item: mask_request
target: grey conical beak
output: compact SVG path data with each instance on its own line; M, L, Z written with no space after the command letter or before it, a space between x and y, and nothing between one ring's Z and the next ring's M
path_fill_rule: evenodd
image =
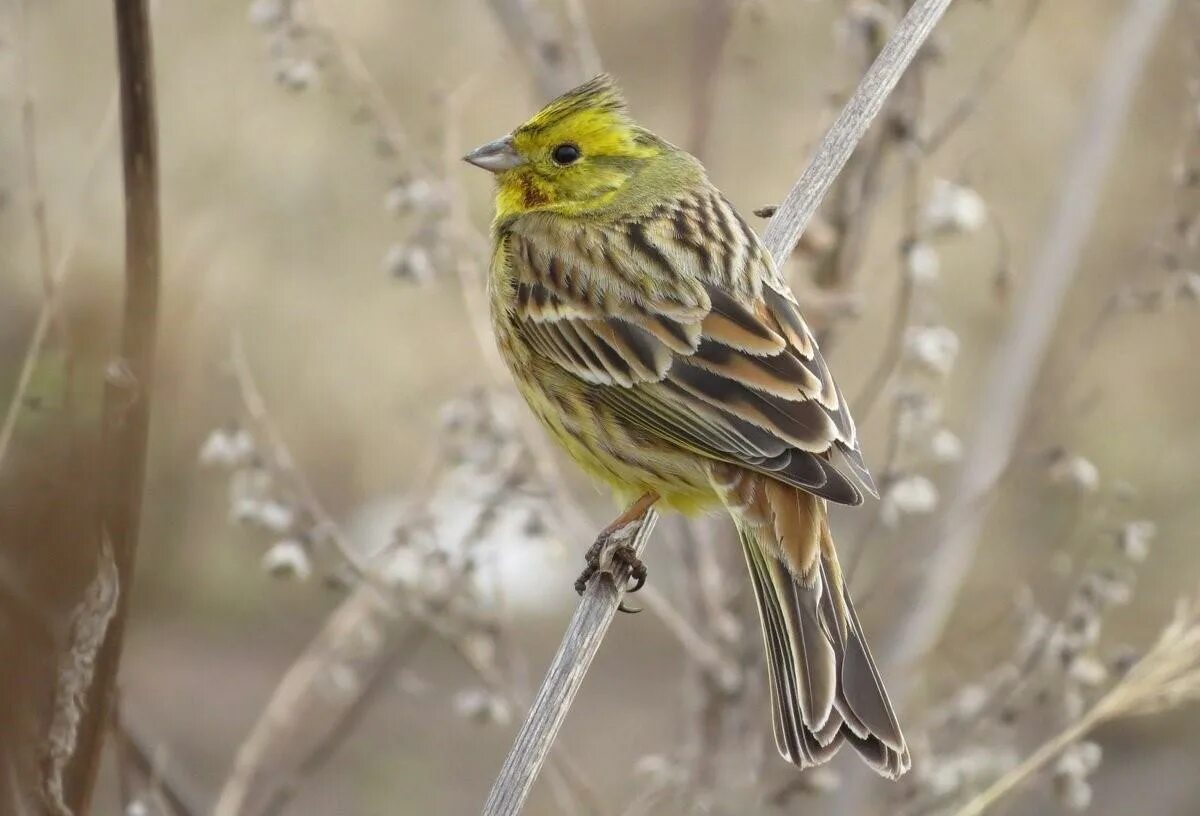
M511 135L501 138L483 145L463 157L465 161L483 169L496 173L512 169L524 163L525 159L516 151Z

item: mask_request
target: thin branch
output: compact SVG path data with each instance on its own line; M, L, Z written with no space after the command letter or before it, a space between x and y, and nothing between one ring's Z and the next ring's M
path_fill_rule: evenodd
M520 812L558 732L624 596L630 570L625 563L617 563L589 583L520 731L483 808L483 816L514 816ZM657 520L657 512L651 507L640 520L630 523L610 539L610 548L627 542L640 556Z
M118 741L118 750L128 761L131 770L135 771L144 780L153 784L153 790L166 804L173 816L194 816L200 813L199 809L188 804L187 800L174 784L164 776L162 769L153 757L153 751L145 738L131 727L121 712L115 712L113 719L113 725Z
M13 5L15 13L14 40L18 85L21 94L22 146L31 218L33 222L44 301L49 303L55 299L56 282L53 275L49 232L44 191L41 184L37 151L37 116L30 74L29 44L30 40L27 22L26 0L14 0ZM60 321L58 328L60 335L65 330Z
M694 82L694 100L691 111L687 147L693 154L703 160L707 158L713 120L723 53L733 27L737 0L705 0L698 9L694 32L691 76Z
M2 466L15 433L16 426L42 350L59 308L63 286L71 269L71 263L81 235L85 205L97 177L116 122L118 106L118 93L114 88L104 115L91 140L86 163L87 170L81 183L73 218L62 241L60 252L51 272L50 296L43 299L33 331L28 342L15 388L0 426L0 466Z
M1045 0L1028 0L1009 36L995 48L982 67L975 79L931 133L920 140L920 147L927 156L933 154L974 114L978 107L1003 75L1041 8Z
M888 96L952 0L917 0L897 26L891 38L862 80L843 110L824 137L808 166L768 224L763 241L779 265L786 260L835 179L883 106Z
M337 522L325 508L302 469L297 466L293 455L270 413L247 358L240 332L234 332L231 344L231 362L245 411L270 446L273 469L290 483L305 510L311 517L320 535L333 544L338 554L358 578L369 583L376 580L370 564L350 543Z
M959 590L974 559L975 548L989 503L981 500L1010 461L1027 407L1064 299L1078 269L1079 258L1091 226L1134 90L1171 5L1170 0L1129 0L1124 17L1111 39L1106 59L1093 84L1088 111L1070 156L1056 211L1040 250L1030 266L1025 294L995 352L986 383L981 391L977 420L960 473L932 540L940 542L933 558L928 559L910 595L920 603L900 605L912 610L884 650L889 665L909 665L933 647L954 607ZM903 672L894 694L903 699Z
M142 507L157 332L161 260L157 136L150 15L147 0L114 0L121 111L125 206L125 289L119 357L106 366L102 424L102 460L105 479L101 487L95 542L111 542L118 579L117 607L98 656L92 683L86 694L86 708L67 782L66 798L74 814L88 813L112 703L132 585Z
M579 63L581 73L588 77L598 75L602 70L601 59L588 20L584 0L565 0L565 9L568 23L571 30L576 56Z
M549 98L560 94L577 84L585 64L589 61L599 62L593 44L590 53L581 53L572 48L569 32L555 20L539 0L488 0L494 15L511 43L517 50L533 76L542 95ZM575 41L581 42L577 27Z

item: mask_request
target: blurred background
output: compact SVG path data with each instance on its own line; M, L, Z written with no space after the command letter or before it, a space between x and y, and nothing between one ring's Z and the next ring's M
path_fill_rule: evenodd
M119 813L123 796L156 813L160 777L196 812L342 814L477 812L569 616L582 553L614 507L531 432L478 318L492 180L457 157L509 130L599 62L619 80L640 123L703 157L713 179L759 231L750 211L779 203L906 4L783 0L334 2L330 0L163 2L154 7L165 249L161 331L142 536L119 685L121 718L156 770L133 787L116 751L102 767L95 812ZM651 609L617 619L560 736L566 758L544 775L526 813L946 813L1089 709L1152 644L1200 578L1200 387L1196 207L1200 19L1192 2L1176 2L1152 38L1112 160L1098 175L1097 208L1046 355L1036 355L1033 399L1016 404L1022 430L992 499L966 578L933 649L897 662L888 643L922 597L910 591L938 550L935 538L988 407L980 403L1048 232L1061 212L1092 204L1063 199L1064 173L1087 141L1095 81L1113 57L1113 37L1143 3L1114 0L956 2L794 256L788 272L855 412L884 500L834 517L866 631L901 704L917 770L891 787L859 775L852 756L799 778L772 749L760 642L736 548L721 522L664 520L649 550ZM98 413L98 384L117 332L123 237L111 8L82 0L5 0L0 31L0 410L13 419L0 447L0 587L66 603L51 574L77 586L90 571L58 488L105 479L73 458ZM1111 719L996 807L1006 813L1200 813L1198 708L1171 713ZM47 270L61 269L54 320L31 356ZM14 704L49 695L52 657L37 682L6 681ZM17 650L37 640L7 602L4 645ZM362 566L381 574L389 592L363 591ZM284 723L264 730L263 713L278 703ZM296 684L290 706L276 698L285 675ZM0 732L12 751L24 732ZM1071 626L1088 631L1060 649Z

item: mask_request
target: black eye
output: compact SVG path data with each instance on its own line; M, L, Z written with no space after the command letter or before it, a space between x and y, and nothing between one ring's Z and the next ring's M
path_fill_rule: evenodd
M569 165L575 162L581 157L581 153L579 149L576 145L569 143L566 143L555 146L550 156L556 164L564 166Z

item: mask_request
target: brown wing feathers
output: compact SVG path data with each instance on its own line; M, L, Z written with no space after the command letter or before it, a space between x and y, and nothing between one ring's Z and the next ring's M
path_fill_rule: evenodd
M530 346L588 383L634 391L617 399L601 392L596 399L617 405L621 416L710 458L740 462L839 503L859 504L863 497L855 482L874 490L858 451L853 424L820 354L790 297L754 280L775 277L769 265L756 272L743 268L748 263L766 264L765 253L719 196L681 202L672 211L614 228L603 261L619 268L607 282L558 253L515 235L512 256L517 274L516 309ZM691 259L719 277L682 294L653 285L654 275L677 274L671 267ZM588 258L601 250L577 237L572 249ZM699 435L688 427L698 420L718 427ZM837 450L851 476L844 475L828 455ZM719 243L700 239L715 230L725 236Z

